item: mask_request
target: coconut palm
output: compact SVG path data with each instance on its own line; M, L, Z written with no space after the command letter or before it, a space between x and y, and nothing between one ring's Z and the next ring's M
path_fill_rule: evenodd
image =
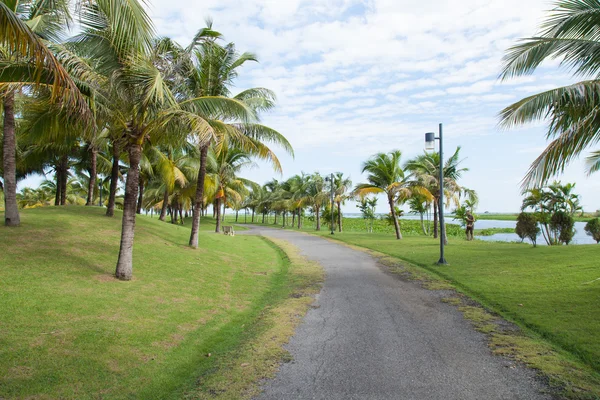
M600 29L600 2L593 0L560 0L556 2L552 12L542 24L539 32L536 36L524 40L507 50L501 75L504 80L533 73L546 60L559 59L560 65L571 69L575 76L589 78L574 84L550 90L527 97L505 108L500 115L502 125L507 128L549 118L547 137L551 142L538 158L533 162L523 181L525 189L542 185L552 176L563 171L569 162L600 140L600 110L600 82L598 75L600 68L600 41L596 32ZM595 161L599 155L597 151L590 158L588 164L588 173L598 171Z
M410 198L413 193L428 195L429 191L413 182L408 180L401 166L401 159L402 153L398 150L394 150L388 153L378 153L362 164L362 172L367 174L367 179L368 183L359 183L354 190L354 194L361 197L371 194L385 193L390 209L390 215L395 229L396 239L402 239L402 238L395 205Z
M315 215L316 223L316 230L320 232L321 226L321 214L322 208L329 198L329 194L326 190L326 186L325 179L317 172L316 172L310 176L306 186L306 203L311 206Z
M438 238L438 213L442 205L438 203L440 198L439 183L439 168L440 162L439 153L434 152L430 153L425 153L407 162L405 168L411 172L411 177L415 183L425 188L432 196L432 203L434 208L433 219L434 224L433 229L434 238ZM447 200L448 204L453 203L458 207L460 204L460 196L466 194L470 199L474 196L475 192L465 189L459 185L458 181L468 169L460 167L460 147L457 147L456 151L445 161L443 169L444 183L444 195Z
M348 177L344 177L343 172L337 172L334 176L333 182L334 184L334 202L336 203L337 207L338 228L339 232L342 232L342 218L341 205L351 197L348 194L353 182Z
M32 0L25 1L0 2L0 96L3 102L3 168L5 212L5 226L16 226L21 223L16 198L16 150L17 146L15 132L15 98L25 86L30 90L43 90L50 93L51 100L77 112L84 118L90 117L89 109L78 87L47 45L51 41L56 41L61 35L70 18L68 1L56 1Z
M241 170L255 165L251 158L251 156L242 150L234 147L222 148L219 153L208 159L214 159L214 165L209 166L210 173L213 177L214 187L213 191L215 194L216 221L215 232L219 234L221 225L221 217L224 216L224 210L221 215L221 207L225 208L228 203L232 204L241 202L244 196L248 194L247 186L253 185L256 186L256 184L238 176Z
M237 75L237 69L249 61L256 61L256 56L250 53L238 54L235 47L232 43L222 46L215 42L221 35L212 30L212 23L208 21L207 27L199 31L186 51L190 58L182 60L181 67L185 74L183 94L188 97L198 96L221 97L227 98L231 96L230 88ZM206 156L211 145L217 146L217 153L224 143L234 144L254 156L270 161L276 170L281 172L281 167L275 155L264 143L268 142L277 144L289 153L294 154L291 146L281 134L274 130L260 124L256 121L233 121L217 109L211 113L196 109L190 109L210 121L210 134L198 141L200 149L200 168L198 173L196 197L189 246L198 247L198 234L200 219L200 210L203 194L206 171ZM258 116L258 112L271 109L274 105L274 93L263 88L254 88L243 91L230 100L242 103L253 110Z

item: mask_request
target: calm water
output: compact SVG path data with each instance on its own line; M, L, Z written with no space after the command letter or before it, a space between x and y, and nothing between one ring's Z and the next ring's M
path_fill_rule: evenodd
M502 228L516 228L516 221L488 220L478 220L475 225L475 229ZM585 244L595 244L596 242L589 236L584 231L585 222L576 222L575 225L576 232L572 244L582 245ZM476 236L477 239L487 241L520 242L522 242L516 233L499 233L491 236ZM417 215L406 215L401 218L403 219L418 220L421 218ZM452 219L452 216L446 216L446 223L460 224L459 222ZM346 217L353 218L361 218L361 214L352 213L350 214L345 214ZM546 245L546 244L542 236L540 235L537 241L537 245ZM526 242L530 243L527 239Z

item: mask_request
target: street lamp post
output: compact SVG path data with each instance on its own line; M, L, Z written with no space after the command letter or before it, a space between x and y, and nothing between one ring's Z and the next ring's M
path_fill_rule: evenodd
M439 170L439 188L440 192L439 199L439 204L440 238L440 258L437 264L442 265L448 265L444 255L445 235L444 208L444 184L443 139L443 127L441 122L439 125L439 137L435 137L435 133L429 132L425 134L426 150L435 150L435 140L439 140L439 157L440 161Z

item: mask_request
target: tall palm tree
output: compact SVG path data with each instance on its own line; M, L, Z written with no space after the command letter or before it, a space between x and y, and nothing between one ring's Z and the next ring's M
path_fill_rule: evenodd
M221 225L221 217L225 215L221 213L221 206L225 207L228 203L241 202L243 196L248 193L247 186L254 183L238 176L239 172L244 168L253 166L254 162L251 160L251 156L242 150L234 147L222 148L219 153L212 157L215 161L213 168L213 177L215 197L216 217L215 233L219 233Z
M402 153L398 150L394 150L388 153L378 153L362 164L362 172L367 174L367 179L368 183L359 183L354 190L355 194L361 197L371 194L385 193L390 209L390 213L395 229L396 239L402 239L401 233L395 206L397 203L410 198L413 192L423 194L429 193L426 189L414 184L414 182L408 180L401 165L401 159Z
M338 214L338 228L339 232L342 232L342 218L341 205L349 198L348 193L352 185L352 181L348 177L344 177L343 172L337 172L334 176L334 200L337 206Z
M90 118L89 109L78 87L60 62L48 47L48 43L57 40L70 20L69 5L65 0L52 1L36 0L0 2L0 96L3 102L3 167L5 214L5 226L19 226L20 219L16 197L16 171L15 96L24 87L31 89L49 91L54 102L59 102L66 107L80 113L83 118Z
M440 197L439 184L439 174L440 156L437 152L423 154L407 162L405 168L411 172L411 176L415 183L425 188L432 196L434 211L434 225L433 230L434 238L438 238L438 213L442 206L439 201ZM446 161L443 168L444 190L444 195L448 202L448 204L452 202L458 207L460 203L460 198L465 190L459 185L458 181L468 169L460 167L460 146L456 150ZM472 197L475 192L466 190Z
M507 50L501 75L504 80L533 73L546 60L559 59L560 65L573 71L575 76L589 78L574 84L550 90L527 97L505 108L500 115L501 125L507 128L549 118L547 137L551 142L538 158L533 162L523 181L525 188L542 185L552 176L563 171L570 161L579 156L583 151L596 144L600 138L600 80L598 76L600 69L600 40L596 32L600 29L600 2L593 0L559 0L541 27L540 32L535 36L524 40ZM594 160L598 152L589 156L588 173L596 172Z
M326 188L325 179L317 172L316 172L310 176L306 187L306 200L308 205L312 206L316 221L316 230L320 232L321 226L321 212L323 204L326 203L329 197Z
M183 94L187 96L204 96L226 98L231 96L230 88L238 74L236 70L249 61L257 61L256 56L250 53L238 54L235 47L232 43L222 46L215 42L221 35L212 29L212 22L208 21L207 27L199 31L186 51L189 57L181 62L181 68L185 74ZM198 173L197 188L189 245L197 248L200 217L200 210L202 203L208 150L211 145L222 146L226 143L232 143L256 156L272 162L275 169L281 172L281 167L274 153L263 143L268 142L277 144L289 153L294 154L291 145L281 134L274 130L259 124L258 121L232 121L218 109L211 113L202 112L196 109L191 110L211 121L210 135L199 141L200 151L200 168ZM257 116L260 111L269 110L274 106L274 94L265 88L252 88L244 91L230 99L253 109Z

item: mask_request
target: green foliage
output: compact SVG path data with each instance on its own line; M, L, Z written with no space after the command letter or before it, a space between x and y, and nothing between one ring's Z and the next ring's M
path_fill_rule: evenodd
M555 245L561 243L569 243L574 235L573 228L568 227L569 223L575 224L573 216L577 213L582 211L580 204L580 196L572 192L576 184L569 183L563 186L560 182L554 182L553 184L539 188L531 189L527 190L525 199L523 201L522 210L531 209L534 213L538 221L542 226L542 233L544 238L548 245Z
M557 237L560 242L567 245L571 242L573 237L575 233L574 224L575 223L573 217L569 214L563 211L556 211L552 216L550 220L550 228L554 231L558 233Z
M529 96L505 108L501 113L501 124L506 127L517 126L537 121L549 121L547 137L551 142L530 167L525 179L525 186L530 187L538 186L553 176L563 171L570 161L577 158L584 151L597 143L600 136L600 123L598 117L598 106L600 99L600 82L597 77L600 66L600 59L598 55L599 38L597 34L600 17L600 3L596 0L557 0L554 4L539 32L508 49L505 55L502 78L506 79L531 74L547 60L557 60L577 77L587 76L592 79ZM598 153L588 158L588 173L598 170Z
M367 232L372 233L373 231L373 222L376 218L375 210L378 199L376 197L368 198L370 197L365 197L361 199L359 203L356 207L360 209L362 215L362 219L365 220L366 228Z
M533 214L529 213L521 212L517 218L517 224L515 229L515 233L523 240L527 238L532 242L535 248L537 244L537 236L539 235L540 231L537 218Z
M600 219L596 218L589 221L588 221L584 228L585 231L587 235L592 236L593 239L598 243L600 243Z
M476 222L478 218L478 215L473 213L471 207L470 209L467 205L463 205L455 209L453 213L454 215L453 219L456 220L460 221L460 223L462 227L466 227L467 221L467 212L471 212L474 218Z

